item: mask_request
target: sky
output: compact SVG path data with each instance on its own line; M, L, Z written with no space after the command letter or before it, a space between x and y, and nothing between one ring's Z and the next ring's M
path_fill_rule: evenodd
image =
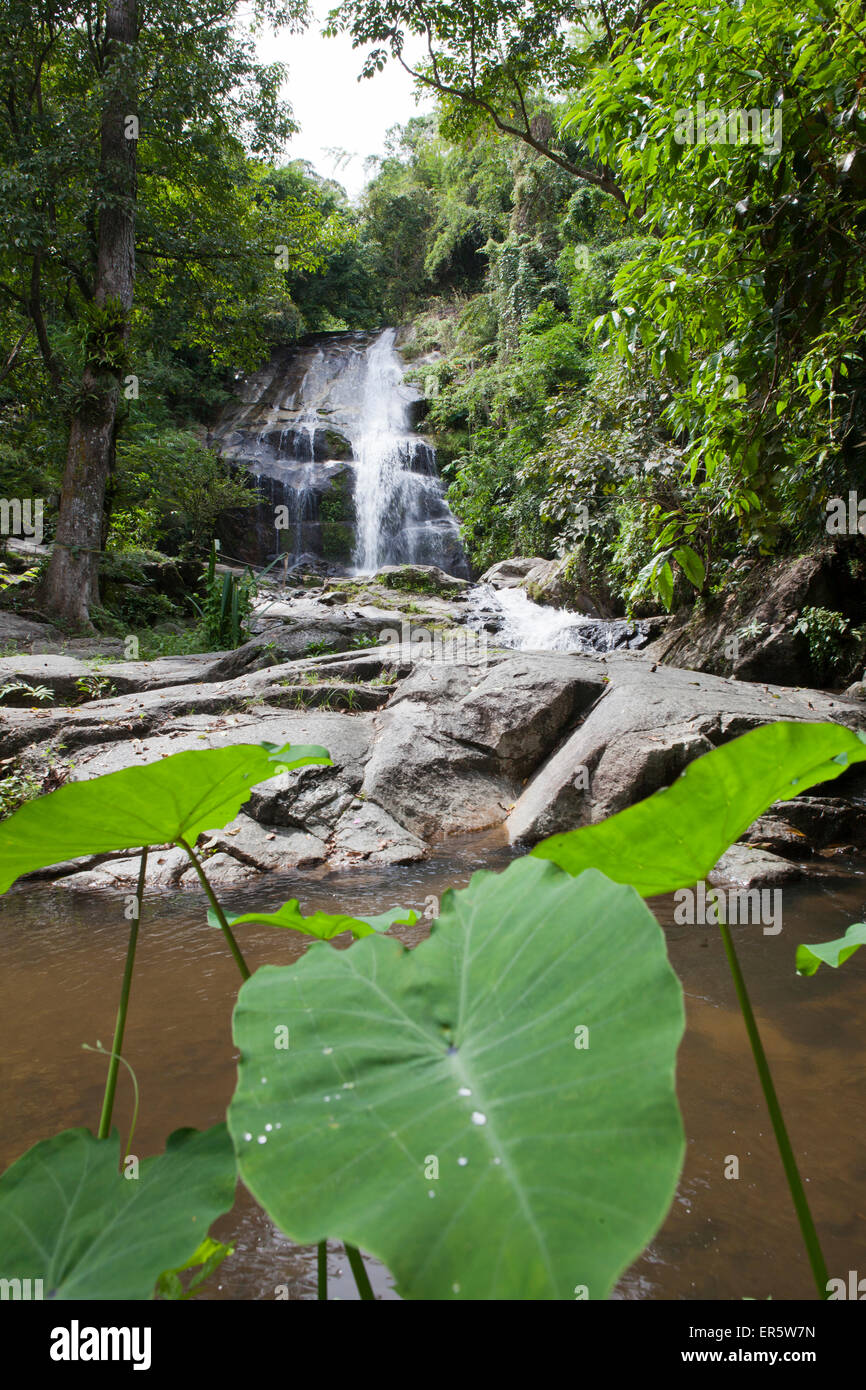
M258 48L262 60L283 62L289 67L289 79L282 93L291 104L300 129L287 148L287 157L308 159L322 176L336 178L353 198L359 194L370 173L364 170L365 157L384 153L386 132L392 125L401 124L420 111L431 109L431 101L416 105L411 78L395 63L389 62L385 70L373 78L356 81L364 59L365 49L352 50L350 37L343 35L330 39L320 36L327 13L338 0L312 0L313 21L305 34L271 33L259 39ZM347 162L338 161L333 152L340 149L353 157Z

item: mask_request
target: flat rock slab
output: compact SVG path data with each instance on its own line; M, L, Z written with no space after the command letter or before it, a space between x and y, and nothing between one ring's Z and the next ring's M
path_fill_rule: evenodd
M108 662L92 663L74 656L52 653L12 656L0 659L0 685L18 681L34 686L43 686L52 691L56 700L79 704L91 703L102 695L135 691L154 690L200 680L215 660L214 654L159 658L152 661ZM7 697L7 703L24 706L35 703L25 690Z

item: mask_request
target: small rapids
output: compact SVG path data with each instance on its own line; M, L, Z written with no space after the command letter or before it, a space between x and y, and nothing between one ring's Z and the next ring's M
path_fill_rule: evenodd
M490 634L495 645L520 650L601 653L624 649L639 650L651 640L648 623L621 619L604 619L537 604L519 587L497 589L488 584L478 584L471 597L465 621L471 629Z

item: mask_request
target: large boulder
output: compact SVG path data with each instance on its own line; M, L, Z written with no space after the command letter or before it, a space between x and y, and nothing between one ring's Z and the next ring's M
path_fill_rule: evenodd
M510 839L531 841L584 824L597 822L672 783L690 761L751 728L781 719L839 721L866 728L866 711L812 691L761 688L669 668L653 667L639 659L617 656L608 658L609 688L586 720L567 738L529 783L506 821ZM848 774L852 786L864 780L858 768Z
M523 583L528 596L532 601L543 605L566 609L595 618L609 618L614 616L612 612L601 604L583 588L579 578L574 572L570 557L545 561L528 572Z
M43 642L56 640L58 635L57 630L44 623L28 619L11 612L0 610L0 649L7 649L13 646L19 650L29 651Z
M401 565L385 565L375 572L374 581L388 589L402 590L422 594L435 594L453 597L461 594L469 587L467 580L446 572L436 565L405 564Z
M514 557L496 563L487 569L480 577L479 583L492 585L495 589L521 587L528 574L549 562L540 557Z
M408 830L374 802L355 798L337 822L333 839L332 862L349 864L365 858L375 864L400 864L412 862L425 857L427 850L425 842Z
M553 749L565 729L603 690L603 674L585 658L567 657L552 664L542 657L521 655L492 661L482 670L471 664L421 663L378 720L379 735L366 770L363 790L424 838L490 826L502 822L526 778Z

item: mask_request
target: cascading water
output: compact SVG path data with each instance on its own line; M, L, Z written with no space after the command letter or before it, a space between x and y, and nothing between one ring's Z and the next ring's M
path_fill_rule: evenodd
M445 502L431 445L412 429L411 410L421 395L403 380L403 366L396 349L396 329L387 329L376 335L347 333L321 335L292 348L279 350L264 370L239 382L237 399L225 413L214 435L222 453L255 476L263 500L251 524L249 512L235 523L226 542L238 558L261 561L286 552L292 563L313 559L364 574L391 563L436 564L451 574L468 575L456 521ZM275 534L274 514L278 506L287 517L280 534Z
M537 604L519 587L497 589L483 582L474 589L465 623L474 630L491 632L494 645L526 651L605 652L626 648L640 649L651 639L645 622L591 617L568 610Z
M388 328L368 347L356 452L355 504L357 521L354 560L359 573L371 573L388 563L434 563L443 567L453 555L457 541L457 526L443 499L431 447L410 430L408 405L402 391L403 366L395 350L396 331Z

